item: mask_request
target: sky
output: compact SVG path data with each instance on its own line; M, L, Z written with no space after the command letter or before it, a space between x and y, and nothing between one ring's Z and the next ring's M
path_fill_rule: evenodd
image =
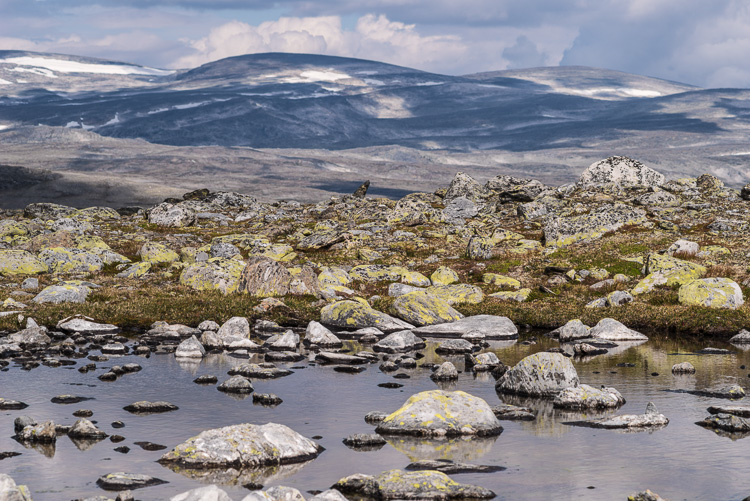
M225 57L258 52L301 52L363 58L452 75L538 66L581 65L612 69L707 87L750 87L750 2L744 0L265 0L0 0L0 49L52 52L98 57L162 68L190 68Z

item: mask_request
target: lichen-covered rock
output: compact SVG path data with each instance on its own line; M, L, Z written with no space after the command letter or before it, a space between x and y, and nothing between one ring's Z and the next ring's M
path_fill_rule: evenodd
M481 202L488 198L491 194L490 190L480 184L470 176L462 172L457 172L451 182L444 196L446 202L462 197L477 202Z
M705 267L695 263L676 258L666 255L651 253L645 258L643 270L647 277L658 272L666 278L666 285L669 286L681 285L703 276L707 271Z
M245 262L235 259L213 258L206 261L190 265L183 270L180 276L180 283L199 291L212 290L218 290L226 294L232 293L238 291L241 277L245 268Z
M744 304L744 299L742 291L737 283L728 278L708 278L704 279L693 280L681 286L678 292L678 299L681 304L692 306L703 306L711 308L736 309Z
M289 271L282 265L278 262L266 257L252 257L247 263L241 274L238 289L241 292L261 297L285 296L289 291L289 287L293 277Z
M475 315L477 316L466 317L454 322L420 327L412 330L416 335L428 337L454 337L458 338L472 332L477 332L483 334L486 339L501 340L518 338L518 330L511 320L506 317L491 315Z
M239 340L248 339L250 335L250 329L249 322L246 317L233 317L223 323L216 334L223 345L227 346L232 342Z
M590 337L597 339L612 341L639 341L648 340L647 336L627 327L619 321L609 318L604 318L597 323L589 332Z
M332 229L330 230L325 230L317 231L299 241L296 247L299 250L307 251L327 248L345 240L347 234Z
M377 352L396 353L411 351L418 349L424 348L426 345L424 341L409 330L395 332L390 334L373 345L373 350Z
M458 274L453 270L445 266L440 266L430 277L431 281L433 285L448 285L459 282Z
M444 300L450 304L464 303L479 304L484 300L484 294L481 288L477 286L466 284L451 284L449 285L434 285L426 288L425 292Z
M51 303L55 304L66 303L85 303L90 291L89 287L81 285L81 286L67 284L63 285L56 285L48 286L33 298L33 301L37 303Z
M39 254L39 258L48 266L50 272L55 273L93 273L101 270L104 264L99 256L80 249L69 249L59 247L43 249Z
M705 428L723 430L721 431L745 433L750 432L750 421L747 419L736 415L725 413L718 413L710 416L701 421L694 423Z
M647 490L639 492L633 495L628 497L628 501L668 501L657 494L648 489Z
M491 238L475 235L469 240L466 251L468 259L479 260L486 260L492 258L495 245Z
M490 499L496 496L492 491L476 486L457 483L445 474L437 471L425 471L407 472L400 470L390 470L373 477L368 475L360 474L351 475L340 480L332 487L343 493L368 499L393 500L427 499L434 500L472 499Z
M470 435L486 436L500 434L503 429L490 407L484 400L461 391L454 392L437 390L420 392L411 396L401 408L389 415L378 425L376 432L380 434L401 434L421 436L447 436Z
M170 249L166 245L155 242L146 242L139 251L139 254L142 260L153 264L168 263L179 261L180 257L178 253Z
M577 242L593 240L600 238L606 233L615 231L626 225L638 225L646 221L646 214L644 210L623 204L611 204L594 209L590 213L577 216L567 216L551 215L546 218L544 225L544 242L547 247L563 247Z
M13 478L9 475L4 473L0 473L0 498L4 501L32 501L32 497L27 486L23 485L17 485Z
M45 220L53 220L69 216L74 213L77 209L59 204L49 203L33 203L26 206L24 210L24 217L29 219L38 218Z
M390 316L374 309L364 301L346 300L333 303L326 306L321 310L321 323L325 325L352 330L370 327L376 327L384 332L391 332L413 328L414 326L408 323Z
M115 276L118 278L135 279L141 278L147 274L151 270L152 264L149 262L137 262L139 263L134 263L128 266L123 265L123 268L117 268L123 270Z
M504 374L496 383L497 392L543 397L554 397L563 390L570 387L577 387L579 383L577 372L569 359L558 353L541 352L526 357Z
M506 276L493 273L485 273L482 277L482 281L486 284L493 285L499 287L503 289L508 289L517 290L521 288L521 283L517 280Z
M523 302L527 300L531 293L531 289L527 288L523 288L515 291L502 291L490 294L487 296L495 299L508 301Z
M72 438L93 439L102 439L108 437L107 433L96 427L96 425L87 419L83 418L79 418L73 425L68 432L68 436Z
M190 226L194 224L196 220L196 214L194 210L179 204L175 205L167 202L164 202L154 207L149 213L148 219L149 223L162 227L181 227Z
M678 239L667 249L667 253L671 256L677 254L686 255L690 255L694 256L698 254L700 250L700 245L696 242L683 239Z
M425 291L414 291L400 296L395 300L392 306L392 313L396 316L416 326L431 325L455 321L464 318L462 314L454 309L448 302Z
M33 275L43 273L47 273L49 269L48 265L29 252L22 250L4 250L0 249L0 275Z
M581 175L579 179L579 185L597 185L614 184L622 186L642 186L655 187L660 186L665 183L666 179L664 175L648 167L636 160L623 156L614 156L594 163L585 170Z
M43 443L51 443L56 441L56 431L54 422L50 421L39 424L30 424L25 426L17 433L16 437L20 442Z
M409 270L402 266L394 265L359 265L352 268L348 274L351 280L371 281L398 281L402 280L403 275L409 273Z
M625 403L625 400L616 388L606 387L599 389L584 384L574 387L564 388L555 398L553 402L554 407L558 408L573 409L597 409L614 408L619 407Z
M226 468L253 467L300 462L315 458L323 450L314 442L306 438L284 425L273 423L258 425L248 423L207 430L179 445L161 457L159 462L176 464L180 466L194 468Z

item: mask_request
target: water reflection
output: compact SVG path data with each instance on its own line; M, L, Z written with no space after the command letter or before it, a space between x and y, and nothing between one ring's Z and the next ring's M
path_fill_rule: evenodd
M71 441L79 451L87 451L103 440L103 438L74 438L70 437Z
M451 460L457 462L469 461L478 459L490 452L498 437L499 436L485 437L457 437L437 439L432 438L397 436L389 436L385 439L394 448L408 457L411 462L427 459L432 460Z
M43 443L39 442L37 443L22 441L14 437L15 440L22 445L25 449L33 450L50 459L54 458L56 450L56 444L53 442L49 442Z
M187 468L171 463L161 465L190 479L206 484L235 485L259 484L264 485L280 481L299 473L303 468L314 460L304 462L256 468L213 468L201 469Z

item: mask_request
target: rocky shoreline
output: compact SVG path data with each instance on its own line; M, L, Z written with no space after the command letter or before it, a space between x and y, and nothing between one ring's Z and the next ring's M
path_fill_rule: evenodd
M253 380L286 377L293 372L276 364L305 360L353 374L376 362L383 373L416 366L427 337L441 340L435 352L466 356L466 371L492 373L498 393L549 399L560 409L617 409L626 401L617 389L582 384L570 359L592 357L649 341L641 330L726 336L736 346L750 342L747 304L750 189L730 190L713 176L668 181L660 174L626 157L612 157L588 167L577 184L553 188L532 180L498 176L483 186L459 172L449 187L431 193L414 193L397 201L367 198L368 182L350 196L307 205L291 202L260 204L247 195L199 190L150 208L75 208L42 203L3 213L0 226L0 368L78 365L78 370L107 383L142 370L136 362L99 371L96 363L121 355L163 353L196 365L209 353L227 353L241 361L260 354L261 363L238 363L225 378L195 380L231 395L254 394ZM482 399L460 391L433 390L412 395L400 409L365 416L377 434L348 437L351 446L382 447L381 435L410 435L430 438L492 436L503 432L498 419L535 420L533 409L510 406L493 408ZM253 468L314 460L323 448L282 424L243 424L205 431L162 455L162 464L178 469ZM495 497L485 488L457 483L441 471L430 470L349 476L311 499L343 499L347 496L387 499L447 499ZM46 447L64 434L83 445L110 438L82 412L72 428L20 415L15 421L16 441ZM519 328L543 328L561 347L527 357L511 368L486 349L490 341L519 339ZM650 404L645 413L568 423L586 427L659 429L670 422ZM125 491L116 499L128 499L126 490L163 483L160 479L116 471L99 479L100 488ZM728 432L748 432L744 408L724 407L700 425ZM304 499L297 489L278 487L246 495L245 499ZM126 411L144 414L179 410L170 402L135 401ZM174 500L230 499L216 486L175 495ZM0 474L0 497L30 499L27 490ZM429 375L440 386L459 378L456 366L446 361ZM741 385L706 390L698 394L733 399L745 396ZM353 353L342 349L343 339L354 339L371 348ZM259 404L273 406L283 402L277 395L254 393ZM0 409L22 411L27 404L0 397ZM52 403L78 403L76 395L57 395ZM690 373L689 367L675 365L673 373Z

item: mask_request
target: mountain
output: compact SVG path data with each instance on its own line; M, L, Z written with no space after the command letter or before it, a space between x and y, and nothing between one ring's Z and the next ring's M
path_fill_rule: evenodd
M750 182L748 136L750 121L750 89L703 89L659 79L588 67L531 68L457 76L442 75L366 60L317 55L275 53L246 55L224 59L186 70L167 70L77 56L0 50L0 154L24 167L74 172L103 173L118 170L121 175L147 178L170 171L172 186L193 185L212 178L203 174L219 167L229 185L252 174L290 178L297 161L301 178L302 197L317 193L321 183L338 193L364 177L400 180L411 189L419 189L427 179L461 169L481 178L503 173L533 172L536 177L551 183L571 182L592 161L614 154L629 154L674 177L712 172L734 186ZM164 151L188 165L204 163L206 172L191 167L182 177L164 165ZM132 160L144 156L139 151L160 152L153 164L137 167ZM344 184L327 183L331 172L349 172L341 178ZM65 161L52 162L51 144L64 153ZM262 169L247 158L250 151L265 158ZM195 148L211 147L218 157L208 157ZM89 132L85 135L61 134L61 130ZM127 173L118 167L129 164Z

